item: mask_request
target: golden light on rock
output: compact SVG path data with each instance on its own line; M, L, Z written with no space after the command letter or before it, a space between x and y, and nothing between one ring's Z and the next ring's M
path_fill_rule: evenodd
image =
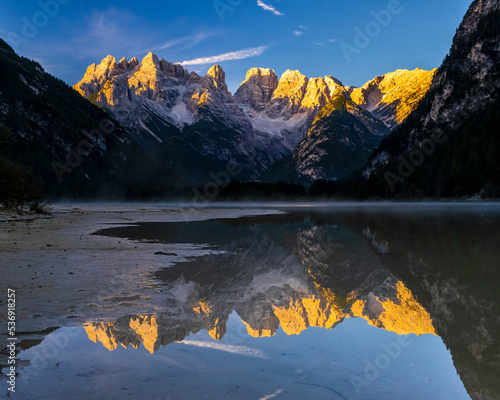
M193 308L194 311L199 314L203 314L207 316L210 315L211 311L211 306L210 306L206 303L205 302L200 300L197 306Z
M117 338L112 333L110 329L110 325L102 323L92 323L94 324L89 324L84 327L89 339L95 343L101 342L104 347L110 351L116 350L118 343Z
M247 328L247 333L251 336L255 338L270 337L274 336L276 329L268 329L264 328L254 329L250 324L243 320L242 321L245 325Z
M433 325L430 315L418 302L410 291L405 286L400 280L396 283L397 296L397 300L379 298L371 294L355 302L351 307L347 317L360 317L366 320L369 324L379 328L402 335L413 334L419 335L430 334L436 335L437 334Z
M156 318L151 316L142 316L140 315L136 318L132 318L130 322L130 329L138 335L145 348L152 354L154 353L155 349L155 345L157 341L158 337L158 326Z
M437 69L428 71L417 68L415 71L399 70L376 78L368 82L360 88L349 88L350 97L355 103L372 112L391 128L396 124L403 122L406 117L415 109L420 101L428 91L437 72ZM389 116L394 114L395 110L395 121Z
M212 329L208 330L209 335L214 339L214 340L219 341L223 338L226 332L226 324L222 322L221 323L219 318L216 319L215 325Z
M249 335L255 338L272 337L281 328L288 335L298 335L310 327L333 329L346 318L363 318L369 325L401 335L414 334L419 335L436 334L430 315L418 302L414 295L401 281L389 276L380 286L389 297L378 296L373 293L365 295L357 295L353 293L338 295L315 282L316 291L292 294L286 303L280 300L279 305L273 303L274 299L268 299L271 308L263 314L261 308L257 306L258 314L252 315L252 307L248 309L250 314L240 316ZM213 316L214 308L200 299L186 320L167 319L163 323L157 315L138 315L120 318L116 321L107 323L91 323L86 325L85 329L89 339L95 343L100 342L110 351L115 350L119 344L136 348L142 343L151 354L169 343L182 341L185 334L205 329L214 340L220 341L226 333L227 315ZM180 337L176 330L179 325L185 327Z

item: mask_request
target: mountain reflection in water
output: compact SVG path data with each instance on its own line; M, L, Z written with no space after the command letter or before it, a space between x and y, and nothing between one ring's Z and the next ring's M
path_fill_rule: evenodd
M99 234L138 240L152 240L162 243L190 243L205 244L225 253L199 257L156 272L155 278L160 281L169 297L159 313L123 316L113 321L87 323L85 328L89 338L113 351L118 345L138 347L141 343L151 353L174 342L183 341L189 334L205 330L217 341L224 337L229 316L235 311L246 326L247 333L254 337L272 337L280 327L288 335L299 334L309 327L334 328L346 318L360 317L376 327L402 335L411 333L439 335L451 351L454 363L470 396L475 399L500 398L500 368L498 293L500 249L499 214L493 211L483 212L424 210L412 212L385 209L378 212L336 209L329 211L294 211L289 214L191 223L147 224L102 230Z
M222 339L226 331L226 322L234 310L246 325L248 333L254 337L272 337L280 326L287 335L299 334L308 327L333 328L346 318L361 317L373 326L400 334L436 334L430 316L401 281L382 267L365 242L335 227L336 238L344 242L331 251L327 248L313 248L320 243L325 243L326 235L330 230L306 229L298 236L296 255L276 244L260 228L238 228L237 239L219 247L227 252L223 255L207 256L160 271L156 276L165 282L165 290L172 295L165 307L168 311L150 315L134 315L121 317L112 322L86 324L86 332L92 341L101 343L111 351L119 345L137 347L142 343L152 353L161 347L180 340L205 328L216 341ZM343 285L335 290L321 285L321 274L326 274ZM211 223L205 223L202 232L206 232L206 243L212 234Z

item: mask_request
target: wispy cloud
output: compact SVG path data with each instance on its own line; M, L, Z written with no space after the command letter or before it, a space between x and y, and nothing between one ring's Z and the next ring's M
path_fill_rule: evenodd
M267 11L271 11L274 15L279 16L283 16L284 14L278 11L274 6L266 4L262 0L258 0L257 3L257 5L261 7L265 10Z
M239 51L227 53L219 55L184 61L180 63L185 66L188 65L201 65L212 64L221 62L225 61L240 60L258 56L262 55L270 46L261 46L259 47L244 49Z
M322 42L313 41L313 44L319 46L324 46L324 43Z
M303 35L308 29L308 28L302 25L299 25L299 29L294 30L293 33L296 37Z
M342 40L337 38L333 38L328 41L332 43L334 42L338 42Z
M79 81L85 72L88 65L94 62L98 63L109 53L119 59L125 56L129 58L134 56L140 59L151 50L161 56L168 50L168 60L173 61L183 56L181 51L198 46L211 37L222 35L223 31L214 29L208 30L195 30L178 37L172 36L171 31L162 32L163 23L154 24L133 13L114 7L98 10L92 9L81 15L79 19L70 23L64 18L56 18L50 23L58 24L59 34L50 36L51 47L45 45L49 40L46 35L47 29L23 46L23 54L39 61L47 71L63 79L68 83L73 84ZM173 22L173 26L179 26L185 23L184 22ZM132 25L136 29L129 29Z
M203 32L197 33L187 36L170 40L169 41L152 45L148 48L140 52L142 53L146 53L150 51L159 51L167 49L172 47L179 46L182 50L187 49L193 47L207 39L213 36L220 34L220 32L216 31L205 31Z
M189 340L185 340L180 343L197 347L210 349L217 350L230 353L259 358L268 358L261 350L255 349L249 347L237 345L228 345L220 343L200 341Z
M121 58L123 55L140 57L150 51L157 52L175 47L176 51L187 49L196 46L208 38L222 34L222 31L213 30L195 31L185 37L169 37L166 33L164 39L157 33L158 29L146 29L148 22L133 14L112 7L101 11L92 11L82 18L81 26L77 29L65 31L66 35L62 35L53 41L55 53L82 60L93 59L94 61L110 54ZM52 49L41 49L42 53L47 54ZM137 30L130 30L129 26L137 26Z

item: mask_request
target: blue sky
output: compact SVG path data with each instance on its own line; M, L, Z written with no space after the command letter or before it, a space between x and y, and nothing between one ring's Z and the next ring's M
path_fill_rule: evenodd
M364 0L350 1L328 0L194 0L173 1L121 0L117 1L73 0L59 0L23 1L0 0L0 36L15 48L19 54L39 61L47 71L71 84L79 81L91 63L98 63L110 53L118 59L136 57L141 60L149 50L171 62L187 62L185 68L204 74L212 64L219 63L225 71L229 87L234 92L250 67L273 68L279 76L287 69L299 70L309 77L333 75L346 85L359 86L376 76L402 68L413 69L417 68L430 69L438 67L448 51L454 34L472 0Z

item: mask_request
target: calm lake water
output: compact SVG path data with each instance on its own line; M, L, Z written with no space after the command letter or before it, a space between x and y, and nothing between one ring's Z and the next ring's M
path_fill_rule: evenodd
M19 357L29 362L20 375L19 392L12 398L27 399L284 399L500 399L500 206L429 206L339 207L277 207L287 214L185 223L147 223L101 230L96 234L157 244L159 256L169 257L168 244L195 244L214 251L210 254L189 259L143 277L155 283L162 299L149 313L125 315L111 320L88 321L84 326L64 326L46 334L42 342L25 345ZM4 379L0 387L6 393Z

